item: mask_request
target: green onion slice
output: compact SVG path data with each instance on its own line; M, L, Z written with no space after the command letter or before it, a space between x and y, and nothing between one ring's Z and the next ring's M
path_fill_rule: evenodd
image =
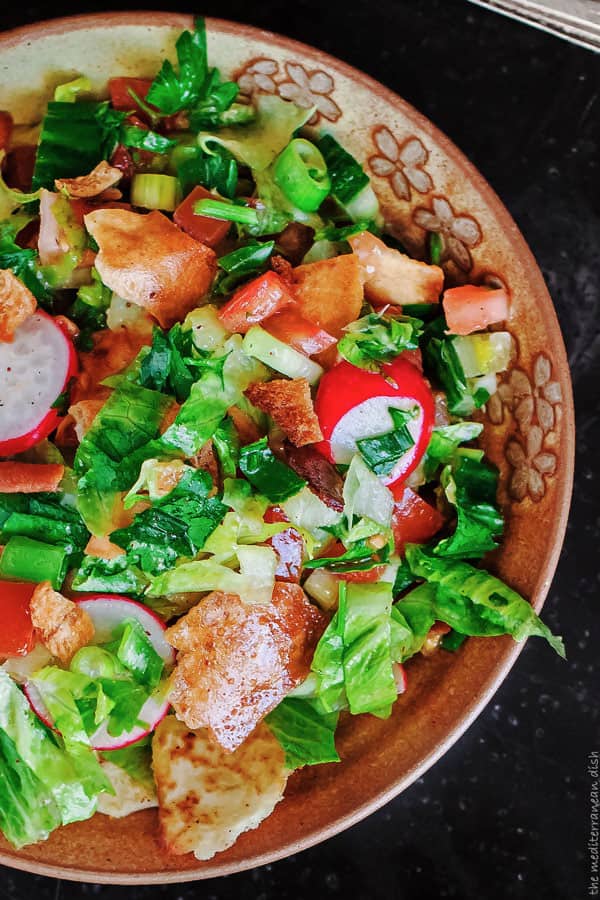
M293 205L305 212L315 212L330 192L331 184L325 161L321 153L315 145L305 139L297 138L291 141L279 155L275 163L274 173L276 182Z

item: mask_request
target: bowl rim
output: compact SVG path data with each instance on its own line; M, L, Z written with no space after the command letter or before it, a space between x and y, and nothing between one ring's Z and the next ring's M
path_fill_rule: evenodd
M552 523L548 553L531 594L530 601L537 612L542 608L557 567L565 536L573 488L575 451L575 416L571 377L564 341L553 302L536 260L518 226L494 190L473 164L448 136L403 98L369 75L319 48L265 29L220 18L206 16L207 30L253 40L260 39L278 47L303 54L303 58L318 59L404 112L444 150L493 210L503 230L511 235L528 267L528 276L536 293L543 297L550 330L555 328L560 338L556 362L565 388L561 445L564 462L563 473L557 484L557 514ZM288 841L282 848L255 855L247 860L219 862L219 855L201 868L147 873L107 872L51 865L0 851L0 864L22 871L73 881L119 885L142 885L183 883L237 873L277 861L323 842L358 823L385 805L416 781L454 745L488 704L515 663L525 644L513 642L503 652L485 688L477 694L457 723L436 747L386 789L329 825L316 830L302 839ZM0 32L0 50L42 37L101 26L113 22L121 26L191 27L194 17L191 13L135 10L84 13L39 21Z

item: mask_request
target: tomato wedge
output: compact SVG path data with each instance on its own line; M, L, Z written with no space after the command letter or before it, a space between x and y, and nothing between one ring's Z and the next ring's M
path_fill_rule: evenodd
M336 338L307 319L293 306L289 305L264 321L262 327L272 335L307 356L312 356L336 344Z
M34 629L31 620L29 605L30 600L36 585L32 583L5 581L0 581L0 657L16 657L26 655L33 647L35 643Z
M444 523L444 519L440 512L420 497L420 495L399 482L391 488L395 501L392 519L392 527L395 543L395 550L399 555L403 555L406 543L423 543L428 541L440 530Z
M135 110L143 112L129 92L131 90L142 100L144 101L152 83L151 79L128 77L116 77L109 79L108 86L109 95L111 103L114 109L121 111L130 111Z
M225 220L194 214L194 204L202 199L214 197L209 191L201 186L196 186L191 192L175 210L173 215L174 223L196 240L214 248L224 239L229 230L231 223Z
M348 464L357 450L357 440L382 435L394 429L388 409L413 410L413 418L406 424L414 443L401 457L389 474L381 477L385 484L390 485L403 480L416 468L428 445L434 421L434 401L428 384L415 366L401 356L383 366L381 374L367 371L354 366L344 360L322 376L314 405L325 440L314 446L334 464Z
M290 303L294 302L294 298L281 278L273 271L268 271L250 282L234 293L233 297L224 305L219 314L219 318L224 326L231 332L245 333L253 326L268 318Z
M466 285L445 290L443 297L443 306L449 332L458 335L467 335L475 331L481 330L492 324L506 320L509 316L509 303L506 291L502 289L490 289L484 286Z

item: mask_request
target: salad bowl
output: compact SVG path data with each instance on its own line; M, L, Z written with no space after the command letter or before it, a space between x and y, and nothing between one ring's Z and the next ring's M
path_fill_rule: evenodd
M480 415L485 427L480 443L500 471L500 502L507 522L504 540L490 565L495 573L530 600L537 612L543 605L558 559L566 525L573 475L574 419L568 364L554 308L532 254L500 200L464 156L433 125L400 98L365 75L319 51L274 34L215 19L207 19L209 57L225 76L236 80L245 96L275 95L315 111L310 123L334 135L364 166L381 205L388 228L414 256L425 257L432 233L441 236L441 263L450 282L500 286L510 294L513 314L510 324L515 350L511 365ZM244 833L234 846L207 862L167 854L157 841L155 809L114 820L102 815L57 830L47 841L16 851L0 838L0 864L72 880L130 884L179 882L233 873L282 858L326 839L369 815L407 787L445 753L486 705L513 665L522 647L506 636L489 639L471 638L458 651L413 659L408 666L409 689L400 697L389 720L367 716L341 721L337 743L342 762L297 771L290 779L284 799L258 829ZM91 81L93 91L101 97L111 76L153 77L164 57L173 58L175 39L193 23L188 15L139 12L82 16L39 24L0 35L0 109L10 110L17 124L32 125L40 119L55 86L83 72Z

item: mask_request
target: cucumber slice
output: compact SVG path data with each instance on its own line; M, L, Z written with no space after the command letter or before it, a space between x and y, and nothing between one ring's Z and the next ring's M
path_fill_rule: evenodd
M311 385L315 385L323 374L323 370L321 366L283 342L274 337L259 326L254 326L247 333L243 341L243 349L246 354L259 360L274 370L291 378L306 378Z

